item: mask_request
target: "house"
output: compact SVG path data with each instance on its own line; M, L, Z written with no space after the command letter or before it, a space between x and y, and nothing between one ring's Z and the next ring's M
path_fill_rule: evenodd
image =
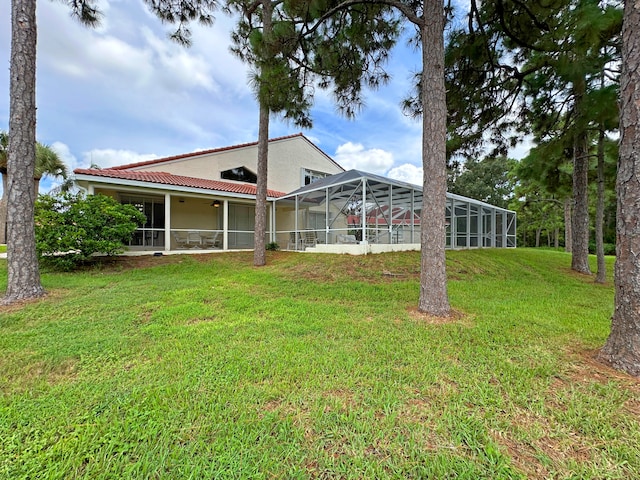
M359 253L419 248L421 187L354 170L346 171L302 134L270 139L269 152L267 242L276 242L285 249ZM253 248L257 160L257 142L100 169L78 169L74 171L76 184L90 193L107 195L139 208L147 217L147 223L136 232L129 246L131 250L169 251L174 250L232 250ZM447 221L447 246L454 248L485 246L515 246L515 213L473 200L448 194Z

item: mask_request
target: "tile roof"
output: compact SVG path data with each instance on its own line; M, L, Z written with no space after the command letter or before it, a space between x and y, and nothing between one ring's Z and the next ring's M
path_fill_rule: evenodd
M256 195L256 185L243 183L235 183L218 181L199 178L176 175L165 172L147 171L124 171L112 168L106 169L75 169L73 173L78 174L143 182L164 185L169 185L194 188L249 195ZM267 190L267 196L273 198L277 198L285 195L285 193L272 190Z

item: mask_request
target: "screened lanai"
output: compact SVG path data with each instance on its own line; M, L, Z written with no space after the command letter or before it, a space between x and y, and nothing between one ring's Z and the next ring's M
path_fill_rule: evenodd
M283 248L291 250L309 250L333 252L349 252L364 248L369 252L420 249L422 190L419 186L356 170L351 170L318 180L275 201L276 217L275 241ZM473 199L447 193L446 220L446 248L516 247L516 213Z

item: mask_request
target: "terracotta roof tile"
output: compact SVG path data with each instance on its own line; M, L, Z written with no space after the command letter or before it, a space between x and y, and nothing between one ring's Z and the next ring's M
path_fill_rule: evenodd
M74 173L79 174L144 182L165 185L170 185L194 188L198 188L223 192L251 195L256 195L256 186L252 184L224 182L199 178L176 175L165 172L147 171L124 171L112 168L107 169L75 169ZM266 195L272 198L277 198L285 195L285 193L272 190L268 190Z

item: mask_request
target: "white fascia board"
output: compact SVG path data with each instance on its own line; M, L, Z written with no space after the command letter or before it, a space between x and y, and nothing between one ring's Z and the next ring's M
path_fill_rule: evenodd
M95 186L107 185L111 187L125 187L141 189L149 189L158 190L164 192L177 192L183 194L195 194L213 196L255 200L255 195L230 192L200 188L145 182L134 180L105 177L99 177L83 174L74 174L75 181L84 181ZM276 197L267 197L267 201L275 201Z
M502 208L479 200L464 196L447 192L447 198L458 200L478 205L486 207L505 212L516 213L515 211Z

